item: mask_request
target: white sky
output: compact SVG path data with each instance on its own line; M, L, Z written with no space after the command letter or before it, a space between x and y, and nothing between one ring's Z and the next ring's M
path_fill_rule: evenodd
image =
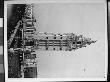
M38 52L36 51L38 55L38 77L47 77L45 78L53 77L51 78L58 77L56 78L75 77L104 77L105 69L105 31L106 21L105 17L106 15L105 8L105 4L103 3L41 3L37 4L34 4L33 11L34 9L34 16L37 21L37 23L35 23L35 27L36 27L38 31L43 32L63 33L68 33L83 34L84 36L92 38L93 40L97 40L97 42L96 43L86 47L87 48L82 48L78 50L74 51L61 51L57 52L53 51L44 51ZM85 68L85 73L84 71Z

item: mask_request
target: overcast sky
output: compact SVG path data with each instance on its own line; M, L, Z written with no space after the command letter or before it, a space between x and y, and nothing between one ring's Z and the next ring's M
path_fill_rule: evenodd
M105 69L105 51L106 51L105 47L105 43L106 39L105 40L106 16L106 11L105 4L103 3L41 3L37 4L34 4L33 10L34 12L34 16L37 21L35 24L37 31L44 32L63 33L74 33L78 35L82 34L83 35L86 37L92 38L93 40L97 40L97 42L88 46L84 48L79 49L75 51L61 51L55 52L57 51L36 51L38 59L38 77L48 77L46 78L52 77L52 78L56 77L60 78L69 77L101 77L103 78L104 77Z

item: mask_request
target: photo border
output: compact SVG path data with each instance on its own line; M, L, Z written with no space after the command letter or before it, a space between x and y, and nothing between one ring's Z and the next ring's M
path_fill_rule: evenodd
M48 0L38 1L39 0L33 1L34 0L30 1L25 1L26 0L22 1L4 1L4 59L5 73L5 81L8 82L16 82L14 81L18 82L22 82L26 81L28 82L32 81L30 82L37 81L106 81L107 79L108 62L108 48L107 44L108 46L108 41L105 41L105 46L106 50L105 55L106 53L105 58L105 78L8 78L8 64L7 59L8 61L7 52L7 4L21 4L36 3L93 3L91 2L96 3L104 3L105 5L105 23L106 23L105 27L107 27L107 17L106 19L107 15L107 5L106 1L102 0L104 1L95 0L97 1L89 0L90 1L84 0L77 0L79 1L75 0L71 0L65 1L66 0L55 1L57 0L47 1ZM105 28L105 40L107 40L107 28Z

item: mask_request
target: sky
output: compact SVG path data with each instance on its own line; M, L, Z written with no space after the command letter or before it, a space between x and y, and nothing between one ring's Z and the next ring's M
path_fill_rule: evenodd
M37 4L34 4L33 11L34 16L37 21L35 24L34 24L37 30L37 31L42 32L62 33L73 33L79 35L81 34L85 36L86 37L92 38L92 40L97 40L97 42L88 46L84 48L79 49L75 51L36 51L38 62L38 77L41 78L67 78L88 77L93 78L97 77L104 78L105 72L105 58L106 46L105 44L106 40L106 7L105 9L106 5L103 3L41 3Z

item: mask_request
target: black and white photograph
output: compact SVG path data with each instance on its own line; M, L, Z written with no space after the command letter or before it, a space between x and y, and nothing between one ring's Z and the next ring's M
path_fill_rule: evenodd
M107 62L108 56L107 58L108 53L107 32L107 5L105 1L104 0L94 1L90 0L90 2L78 0L78 1L74 0L64 1L62 0L58 1L54 0L50 1L51 0L45 1L37 1L39 0L33 1L23 1L19 0L21 1L5 1L4 4L4 53L5 75L6 81L11 80L8 82L14 82L14 80L21 82L18 80L25 81L23 80L30 81L28 80L41 81L77 81L89 79L92 80L101 80L105 81L107 78ZM31 78L32 79L27 79L27 78Z

